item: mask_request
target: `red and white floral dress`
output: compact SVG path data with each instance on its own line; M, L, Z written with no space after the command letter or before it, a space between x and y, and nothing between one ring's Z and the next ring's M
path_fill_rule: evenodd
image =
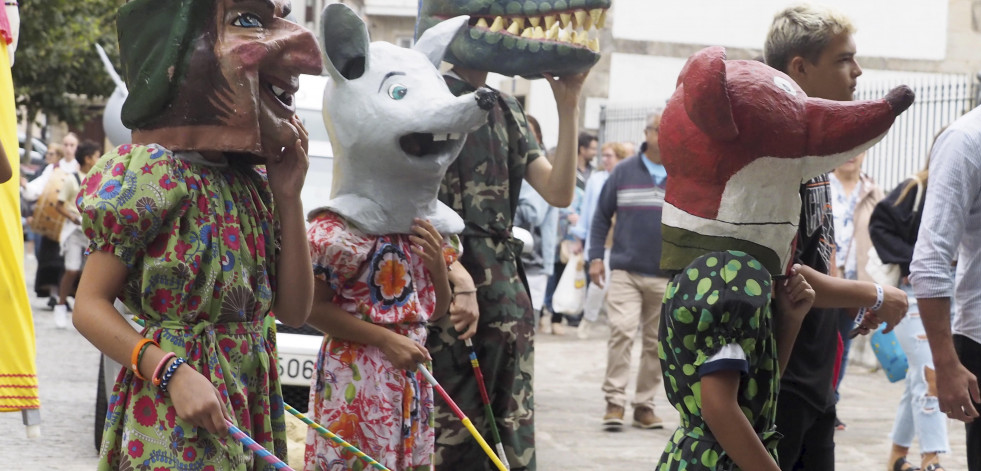
M420 372L411 373L394 367L379 348L326 336L318 357L317 370L311 389L310 410L314 420L392 470L430 470L434 446L432 389ZM436 302L435 288L421 258L412 253L408 234L368 235L337 213L325 211L314 218L308 234L315 278L328 283L335 293L333 302L359 319L388 328L425 345L427 336L427 323L434 311ZM306 437L305 471L362 469L365 465L359 459L311 429ZM459 249L454 237L444 243L444 257L448 264L457 259Z

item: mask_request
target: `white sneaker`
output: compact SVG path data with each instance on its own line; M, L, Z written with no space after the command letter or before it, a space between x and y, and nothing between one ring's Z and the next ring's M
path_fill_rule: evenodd
M54 307L54 318L55 326L60 329L67 329L69 320L67 310L67 306L63 304L59 304Z

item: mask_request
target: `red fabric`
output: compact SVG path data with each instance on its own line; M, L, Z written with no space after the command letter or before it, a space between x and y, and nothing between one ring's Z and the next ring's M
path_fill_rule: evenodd
M833 381L832 385L834 389L837 389L837 385L841 370L844 350L844 342L839 331L836 336L836 353L835 366L833 374Z
M6 13L6 7L0 9L0 34L7 45L13 42L12 29L10 25L9 19Z

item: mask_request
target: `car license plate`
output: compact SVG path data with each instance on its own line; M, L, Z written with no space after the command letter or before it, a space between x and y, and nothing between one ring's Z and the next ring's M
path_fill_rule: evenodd
M300 355L294 355L286 353L280 353L278 356L278 370L281 384L291 386L310 386L315 370L316 364L316 360L315 356Z

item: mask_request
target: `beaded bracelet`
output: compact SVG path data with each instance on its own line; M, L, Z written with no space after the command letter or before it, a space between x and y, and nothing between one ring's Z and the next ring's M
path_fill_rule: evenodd
M171 379L177 368L186 362L185 358L178 357L170 366L163 375L160 382L159 387L160 391L166 393Z
M170 359L176 357L176 354L172 352L167 352L157 365L153 373L152 377L152 381L155 386L159 386L161 382L160 376L164 369L164 367Z
M14 1L5 1L5 5L8 6L13 6L17 7L19 6L18 2Z
M152 344L153 345L160 346L155 340L144 338L138 342L132 351L131 356L131 367L137 378L145 381L148 379L142 375L139 370L139 363L147 347Z

